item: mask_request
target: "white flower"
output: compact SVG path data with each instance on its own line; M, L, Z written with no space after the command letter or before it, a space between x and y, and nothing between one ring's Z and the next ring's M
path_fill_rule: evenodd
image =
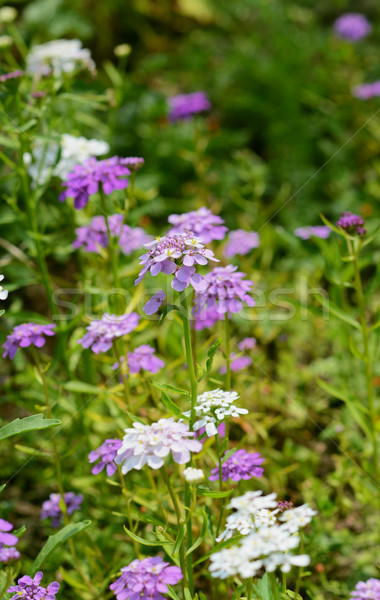
M213 577L222 579L239 574L244 578L254 577L262 565L261 561L256 561L251 563L243 553L241 547L233 546L227 549L224 549L219 552L212 554L210 558L211 562L210 568L210 572Z
M279 509L272 511L263 508L258 510L252 517L254 525L258 528L263 527L267 527L276 524L276 515L279 511Z
M183 471L183 475L186 481L191 484L195 484L201 482L204 478L204 474L202 470L203 469L197 469L192 467L188 467Z
M4 290L2 286L0 284L0 300L5 300L8 296L8 290ZM2 273L0 276L0 280L1 282L4 278L4 276Z
M254 524L252 519L250 515L238 512L236 512L228 516L226 520L226 528L219 536L216 540L218 542L229 539L237 532L242 535L246 535L250 533L254 528Z
M259 510L264 509L277 508L276 493L272 493L266 496L262 496L262 490L257 491L253 491L246 492L243 496L237 497L232 499L227 508L233 508L239 511L244 511L249 514L253 515Z
M51 74L55 77L59 77L62 73L70 73L79 67L86 68L91 71L95 71L95 64L91 58L90 51L82 47L81 43L78 39L71 40L62 39L58 40L54 40L44 44L32 47L27 57L26 64L26 70L28 73L35 74L42 76Z
M3 6L0 10L0 23L10 23L14 21L17 17L17 11L14 7L8 6Z
M217 427L222 421L228 417L237 417L243 414L247 414L248 410L235 406L234 402L240 397L236 392L229 392L218 389L212 391L206 392L198 396L195 410L197 417L200 417L194 424L195 431L203 427L205 428L206 434L209 438L217 434ZM190 416L190 412L186 412L184 416Z
M279 521L280 520L284 522L284 527L286 527L288 531L292 533L296 533L299 529L304 527L311 522L313 516L317 515L317 512L310 508L307 503L298 507L284 511L279 517Z

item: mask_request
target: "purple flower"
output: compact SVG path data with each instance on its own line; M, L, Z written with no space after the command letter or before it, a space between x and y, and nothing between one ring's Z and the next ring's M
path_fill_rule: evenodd
M240 356L234 353L233 352L230 356L231 363L230 364L231 371L237 372L242 370L246 368L252 364L252 358L245 356ZM226 365L223 365L219 370L219 374L224 374L228 371Z
M278 501L277 508L278 508L280 512L284 512L284 511L293 509L293 502L289 501Z
M51 526L54 528L59 527L63 518L63 514L60 507L61 495L58 493L51 493L49 499L43 502L40 515L40 519L51 518ZM66 510L69 515L75 511L80 509L83 498L83 494L76 494L73 492L66 492L64 495L64 502L66 506Z
M87 328L87 333L77 342L85 348L91 347L92 351L97 354L101 352L107 352L112 346L113 341L118 338L128 334L135 329L138 325L140 317L137 313L133 312L119 316L106 313L98 320L93 320Z
M194 432L189 431L189 425L182 422L177 422L172 418L163 418L156 422L150 425L146 425L139 423L133 423L133 427L125 429L125 434L122 445L118 452L115 460L116 464L121 464L123 475L134 469L140 470L146 464L153 469L158 469L164 465L164 458L171 453L174 461L179 464L184 464L190 461L190 452L200 452L202 448L202 443L194 439Z
M346 13L339 17L334 23L334 29L337 35L342 38L350 41L355 42L367 36L371 32L372 28L365 16L359 13Z
M380 81L376 81L374 82L360 85L355 87L352 93L355 97L359 99L364 100L374 97L380 96Z
M124 225L121 235L119 239L119 245L123 253L127 256L131 254L136 250L141 249L145 245L149 243L153 240L153 236L147 234L143 229L138 227L134 228Z
M174 278L171 283L173 289L180 292L187 288L190 284L196 291L204 289L207 284L205 278L196 272L196 265L206 265L209 260L218 262L211 250L205 248L198 238L192 237L189 232L166 236L157 239L150 244L145 245L151 248L148 252L140 257L140 263L143 267L135 284L139 284L148 271L153 276L157 275L161 272L167 274L174 274Z
M152 298L144 305L143 309L146 315L151 315L156 313L159 309L161 305L165 302L166 296L165 292L162 289L152 296Z
M3 546L5 547L0 547L0 563L6 563L12 560L16 560L20 558L20 554L18 550L14 547L7 547Z
M327 226L305 226L307 227L302 227L294 229L294 234L298 237L304 240L311 239L309 238L313 236L322 239L327 239L331 233L331 229Z
M238 348L241 352L254 349L256 346L256 339L253 337L246 337L238 344Z
M8 532L13 529L13 525L9 522L5 520L0 518L0 547L1 549L4 545L9 546L13 546L17 544L18 538L14 535Z
M223 225L224 222L222 218L212 213L209 209L202 207L199 210L181 214L173 214L169 216L168 220L173 226L168 233L170 235L181 233L189 232L200 239L202 243L207 244L214 240L222 240L225 236L228 228Z
M228 236L228 241L226 246L224 250L224 254L226 258L231 258L237 255L245 255L249 253L253 248L257 248L260 244L260 237L258 233L254 232L250 232L240 229L239 230L231 231Z
M39 348L45 345L45 336L52 336L56 334L52 331L56 326L55 324L43 325L32 323L24 323L15 327L11 334L7 336L6 340L2 347L6 349L5 350L3 357L9 356L10 360L14 357L18 348L25 348L33 345Z
M354 600L358 599L363 600L380 600L380 580L375 578L371 578L364 582L358 582L354 590L351 592L351 596L350 600Z
M130 374L137 374L141 369L152 373L156 373L166 365L162 360L155 356L155 349L148 345L141 345L132 352L128 352L127 359L128 370ZM115 369L119 368L119 362L117 362L111 367ZM121 360L125 360L124 356Z
M357 235L362 235L366 233L366 229L363 226L365 221L358 215L353 214L349 212L344 212L340 219L336 223L337 226L340 227L352 235L359 234Z
M175 566L167 566L170 564L163 561L162 558L158 557L149 557L141 560L136 559L127 566L121 569L122 574L110 587L116 596L117 600L165 600L163 595L168 593L168 585L174 585L180 581L183 576L180 568Z
M11 72L3 74L0 77L0 82L3 83L7 81L8 80L22 77L24 74L25 73L21 70L16 70Z
M137 171L141 168L142 168L145 162L143 158L139 157L128 157L123 159L123 164L128 167L131 171Z
M108 247L109 243L107 228L105 218L104 216L95 216L88 226L82 226L76 229L77 238L73 243L74 248L84 247L87 252L99 253L99 247ZM120 214L115 214L108 217L108 223L111 235L119 237L122 231L124 215Z
M212 328L215 324L220 318L220 316L216 308L217 307L211 307L203 310L201 313L193 312L194 320L192 326L197 330L202 330L206 328Z
M260 465L266 460L258 453L248 453L245 449L240 449L224 461L222 461L222 480L226 482L229 478L234 481L248 480L254 477L258 478L263 475L263 469ZM212 470L209 480L216 481L219 479L219 468L217 467Z
M169 118L172 121L185 120L190 118L195 114L211 109L211 104L207 97L206 93L202 91L192 93L178 95L168 99L168 103L170 111Z
M115 190L120 189L125 189L128 185L128 180L125 178L132 172L126 167L125 159L115 156L108 159L98 161L95 157L91 157L85 163L76 165L73 170L67 176L67 180L62 185L67 188L59 197L60 201L64 201L68 196L74 198L74 205L76 209L82 209L88 202L90 196L98 192L101 184L104 194L109 195Z
M245 274L237 271L237 266L228 265L227 267L216 267L209 273L205 277L207 284L204 290L199 292L196 290L194 311L194 315L197 321L196 328L201 329L202 325L203 316L206 311L206 319L214 318L223 319L226 314L241 312L244 303L251 307L255 305L253 298L247 294L254 283L252 281L243 279Z
M25 600L55 600L55 596L60 588L60 584L54 581L45 588L39 585L43 575L41 571L36 573L33 579L26 575L18 579L18 585L12 586L8 589L8 593L14 593L10 600L18 600L21 598L25 598Z
M111 439L106 439L100 447L93 451L88 455L89 462L92 463L100 459L100 462L93 467L92 473L96 475L100 473L106 466L106 472L109 477L113 475L116 472L117 468L114 462L117 452L122 444L121 440Z

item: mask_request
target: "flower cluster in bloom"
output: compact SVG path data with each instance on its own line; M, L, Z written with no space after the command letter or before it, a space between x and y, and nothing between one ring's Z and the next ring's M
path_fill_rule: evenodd
M216 539L219 541L231 538L234 534L238 533L243 536L239 544L215 553L211 557L210 572L213 577L223 578L239 575L243 578L254 577L262 567L269 572L273 572L279 566L283 572L288 572L292 565L299 566L306 566L309 562L309 555L294 555L289 552L300 544L300 538L296 533L298 529L309 523L315 512L306 505L286 511L278 516L278 511L275 492L264 497L261 490L252 492L248 492L242 496L233 499L227 507L237 511L227 517L226 530ZM298 510L296 517L289 517L287 513Z
M369 83L360 85L355 87L352 92L355 97L361 100L366 100L370 98L380 96L380 81L377 81Z
M205 426L205 432L208 437L215 436L218 432L218 426L228 417L239 417L240 415L249 413L247 409L237 407L234 403L240 396L236 392L232 392L216 389L197 396L197 402L195 408L196 416L200 417L194 424L194 430L196 431ZM184 416L190 416L190 412L185 412Z
M256 346L256 339L253 337L245 337L238 345L238 349L242 352L254 349Z
M82 226L76 229L76 238L73 243L74 248L84 247L87 252L99 253L99 247L108 247L109 243L108 234L105 218L104 216L95 216L88 226ZM124 216L121 214L115 214L108 217L108 224L111 235L119 237L121 233Z
M242 356L235 353L230 353L230 365L231 371L236 372L240 371L246 368L252 364L252 359L247 356ZM219 370L219 374L224 374L228 371L226 365L223 365Z
M298 237L304 240L310 239L313 236L322 239L327 239L331 233L331 229L327 226L309 226L296 228L293 233Z
M141 345L132 352L128 352L127 357L127 363L129 374L138 374L142 369L151 373L156 373L165 366L165 363L155 355L155 349L148 345ZM115 369L119 368L119 362L115 362L112 368ZM121 359L125 361L125 357Z
M169 116L171 121L185 120L190 118L195 114L211 109L211 104L207 97L206 93L202 91L194 92L195 93L177 95L168 99L168 103L170 111Z
M161 557L149 557L141 560L137 559L125 567L121 569L122 574L110 587L116 596L117 600L165 600L163 595L168 593L168 585L174 585L180 581L183 576L180 568L175 566L167 566L170 564L163 561Z
M243 449L239 449L226 459L222 461L222 480L226 482L229 478L233 481L248 480L254 477L259 479L263 474L263 469L260 465L266 460L258 453L249 453ZM212 470L209 480L213 481L217 481L219 477L219 468L217 467Z
M25 73L21 70L16 70L11 72L3 74L0 77L0 82L3 83L7 81L12 79L16 79L22 77L24 74Z
M141 157L128 157L124 159L124 164L132 171L137 171L141 168L142 168L145 162L143 158Z
M8 295L8 291L6 290L0 285L0 300L4 300L7 299ZM0 282L3 281L4 277L4 275L2 274L0 274Z
M197 440L193 439L194 433L189 430L189 426L182 422L177 422L172 418L164 418L150 425L146 425L139 423L133 423L133 427L125 429L126 434L123 439L122 445L117 454L115 462L122 465L122 471L124 474L133 469L141 469L145 464L154 469L158 469L163 466L165 457L171 453L174 461L179 464L184 464L189 461L191 452L200 452L202 448L202 444Z
M371 578L364 582L358 582L351 594L350 600L380 600L380 580L375 578Z
M358 215L353 214L349 212L344 212L340 219L337 221L336 225L347 231L350 234L356 235L354 234L362 235L366 233L366 229L364 227L364 220Z
M93 451L89 453L88 458L90 463L93 463L100 459L98 463L93 467L92 472L95 475L100 473L105 467L108 477L112 476L116 472L117 468L115 464L114 460L118 451L122 444L121 440L111 439L106 439L100 447Z
M32 47L26 59L26 72L40 76L44 76L52 74L55 77L59 77L64 73L68 73L72 72L78 68L85 68L91 71L95 71L95 64L91 58L90 51L84 48L79 40L75 39L72 40L62 39L52 41Z
M153 237L147 234L142 228L138 227L132 228L127 225L124 225L119 239L119 245L123 253L128 256L134 252L134 251L139 250L145 245L149 243L153 240Z
M245 255L249 253L252 249L257 248L260 244L260 237L258 233L254 232L250 232L240 229L239 230L231 231L228 236L228 240L224 250L224 254L226 258L231 258L237 255Z
M293 507L293 502L289 501L278 501L277 506L279 508L280 512L294 508Z
M222 240L225 236L227 229L223 224L224 222L222 218L213 214L209 209L202 207L198 210L180 214L173 214L169 216L168 220L173 226L168 233L170 235L188 232L200 239L202 243L207 244L214 240Z
M350 41L355 42L367 36L371 32L372 28L365 16L359 13L347 13L340 16L334 23L334 29L337 35L340 37Z
M120 190L125 189L128 185L128 180L125 178L132 173L125 164L125 159L113 155L113 157L99 161L96 158L92 157L85 161L83 165L76 165L72 171L67 174L67 179L62 183L66 190L58 197L62 201L69 197L74 198L74 205L76 209L82 209L88 202L90 196L98 192L101 186L103 192L107 195L111 194L114 190Z
M211 250L205 248L198 238L192 237L190 233L187 232L178 234L165 236L145 245L151 249L148 252L140 257L140 263L143 267L135 284L136 285L141 282L146 273L150 272L152 276L156 276L161 272L167 274L174 274L174 278L171 283L172 288L178 292L182 291L190 285L196 290L203 290L207 284L206 278L197 273L195 265L206 265L209 260L218 262Z
M152 296L144 306L143 309L146 315L152 315L156 313L159 309L166 299L166 295L164 291L160 290Z
M213 321L224 319L226 314L241 312L244 303L251 307L255 305L253 298L248 293L253 285L252 281L243 279L245 274L238 271L236 266L229 265L226 267L217 267L205 276L207 286L200 291L196 291L194 311L194 315L196 320L196 328L201 329Z
M10 600L18 600L22 599L29 600L55 600L55 596L59 590L60 584L55 581L51 583L45 588L39 585L43 576L43 572L37 572L33 579L29 576L26 575L18 579L18 585L12 586L6 592L14 594Z
M138 326L139 320L139 315L134 312L118 316L106 313L98 320L93 320L87 328L87 333L77 342L85 348L91 347L92 351L97 354L101 352L105 352L111 348L114 340L128 334Z
M43 325L32 323L25 323L16 326L13 330L11 334L7 336L6 340L2 347L6 349L5 350L3 357L9 356L10 360L14 357L18 348L25 348L33 345L39 348L45 345L45 336L51 336L55 335L53 330L56 326L55 324Z
M0 563L5 563L11 560L19 559L20 554L14 546L18 543L18 539L16 536L9 532L13 530L13 525L9 522L5 520L0 518Z
M191 484L195 484L201 482L204 478L204 474L202 469L192 468L194 467L188 467L183 471L183 475L186 481Z
M51 526L54 528L59 527L63 518L63 514L60 507L61 499L61 495L58 493L51 493L48 500L44 501L42 505L40 519L51 518ZM81 508L81 504L83 500L83 495L72 492L64 492L64 502L66 507L66 511L69 515Z

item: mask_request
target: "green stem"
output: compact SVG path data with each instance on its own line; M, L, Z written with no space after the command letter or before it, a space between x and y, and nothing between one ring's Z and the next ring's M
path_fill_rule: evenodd
M124 363L121 356L118 346L117 339L113 343L113 347L116 360L119 364L120 372L123 383L124 394L124 398L127 411L131 412L131 408L129 390L128 382L126 374L124 370ZM126 361L126 357L125 358Z
M135 175L136 175L135 171L132 171L131 174L128 187L128 194L126 197L124 215L125 213L125 223L127 220L129 210L133 207L134 203L134 199L135 179Z
M298 572L295 590L295 594L296 596L299 592L303 570L303 569L304 568L300 567ZM300 554L304 554L304 542L303 533L304 532L300 531Z
M122 494L124 497L126 506L127 514L128 521L130 530L133 531L133 521L131 513L130 504L128 497L129 495L127 488L126 489L124 478L120 466L117 467L118 470L119 478L122 490ZM140 559L140 554L136 540L133 540L133 545L136 557Z
M218 432L215 437L218 457L218 464L219 486L219 491L223 491L222 467L222 462L221 449L219 437ZM218 522L216 532L216 537L218 537L223 517L224 509L224 498L220 498L220 510Z
M252 595L253 589L252 582L252 578L249 578L247 581L247 600L252 600Z
M190 382L190 399L191 403L190 414L190 430L192 431L196 416L195 409L197 398L197 382L194 365L191 336L190 324L188 316L188 309L186 297L185 295L181 294L181 305L183 309L182 317L184 333L185 350L187 366Z
M286 595L287 589L287 578L286 573L282 573L282 590L285 595Z
M184 523L181 512L177 496L171 484L169 476L165 464L162 468L163 477L165 481L176 515L178 531L177 533L179 534L180 530ZM182 583L182 590L184 594L184 588L187 587L186 561L185 556L185 546L182 540L179 551L181 569L184 576Z
M227 391L231 390L231 361L230 354L231 356L230 339L230 325L228 315L226 312L225 317L225 334L226 356L226 365L227 369L226 378L226 389Z
M117 294L120 289L120 283L118 269L118 255L117 250L115 247L115 238L112 234L109 225L105 196L103 191L101 189L100 193L101 205L104 216L106 226L109 245L109 253L111 262L111 266L113 278L113 284ZM121 314L120 303L117 295L117 299L115 303L115 309L117 314Z
M7 591L8 587L12 581L12 569L9 565L6 569L7 577L6 576L6 581L4 586L0 591L0 600L2 599L5 592Z

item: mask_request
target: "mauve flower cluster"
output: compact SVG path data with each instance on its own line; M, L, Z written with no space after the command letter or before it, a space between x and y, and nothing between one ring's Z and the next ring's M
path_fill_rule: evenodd
M14 593L10 600L18 600L22 598L26 600L55 600L55 596L59 590L60 584L55 581L51 583L45 588L39 585L44 573L40 571L35 574L33 579L29 576L26 575L18 579L18 585L12 586L6 591L9 593Z
M352 235L362 235L366 233L366 229L364 227L364 220L358 215L353 214L349 212L344 212L340 219L336 223L337 226L340 227Z
M260 465L266 460L258 453L249 453L243 449L239 449L232 455L222 462L222 480L226 482L229 478L234 481L248 480L254 477L259 479L263 474L263 469ZM217 467L213 469L209 478L210 481L217 481L219 478L219 468Z
M53 493L48 497L50 498L42 503L40 519L51 518L51 526L55 528L59 527L63 519L63 513L60 507L61 494L57 493ZM83 500L83 495L72 492L64 492L64 502L66 507L66 511L69 515L81 508L81 504Z
M99 253L99 247L108 247L109 243L107 228L105 218L104 216L95 216L88 226L82 226L76 229L76 238L73 244L74 248L84 247L87 252ZM119 237L121 233L124 216L121 214L115 214L108 217L108 224L111 235Z
M294 230L294 234L298 237L304 240L310 239L313 236L322 239L327 239L331 233L331 229L327 226L307 226L305 227L299 227Z
M155 349L148 345L141 345L132 352L127 352L127 360L128 372L131 374L138 374L142 369L151 373L156 373L165 366L165 363L155 355ZM116 369L120 366L119 362L115 362L111 369ZM125 357L122 357L122 361L125 361Z
M16 70L11 72L0 75L0 82L3 83L9 80L22 77L24 74L25 73L21 70Z
M152 276L156 276L161 272L167 274L174 274L174 278L171 283L173 289L180 292L187 288L190 284L196 290L203 290L207 285L206 278L195 272L197 268L193 265L206 265L209 260L218 262L211 250L205 248L198 238L192 237L189 232L172 235L167 235L154 241L146 246L151 248L148 252L140 257L140 263L143 267L134 285L138 285L148 271Z
M45 336L52 336L56 334L52 331L56 326L55 324L43 325L32 323L25 323L16 326L10 335L8 335L3 346L5 350L3 357L9 356L10 360L14 357L18 348L25 348L33 345L39 348L45 345Z
M132 228L125 224L122 229L121 235L119 239L119 245L123 253L128 256L134 252L134 251L139 250L144 246L149 243L153 240L152 236L147 234L142 228L138 227Z
M137 313L133 312L118 316L106 313L98 320L93 320L87 328L87 333L77 342L85 348L91 347L92 351L97 354L101 352L107 352L112 346L113 341L118 338L128 334L138 326L140 316Z
M16 536L9 532L13 530L13 525L9 522L5 520L0 518L0 563L5 563L11 560L19 559L20 554L14 546L18 543L18 539Z
M145 464L154 469L158 469L164 465L164 458L171 453L174 461L179 464L183 464L189 462L191 452L200 452L202 448L202 444L198 440L192 439L194 436L194 432L189 431L189 426L182 422L177 422L172 418L162 418L157 422L150 425L146 425L139 423L133 423L133 427L125 429L126 434L123 439L122 445L117 454L115 462L122 465L122 472L125 474L133 469L140 470Z
M128 185L128 181L125 177L131 174L125 163L126 159L116 156L99 161L93 157L89 158L85 163L76 165L74 169L67 175L67 179L62 185L67 188L59 197L60 201L64 201L68 196L74 198L74 205L76 209L81 209L88 203L90 195L97 193L101 188L106 195L110 194L115 190L120 190L125 189Z
M230 353L230 367L231 371L236 372L243 370L248 367L252 364L252 360L250 357L246 356L239 355L235 353ZM219 370L219 374L224 374L228 371L226 365L223 365Z
M334 30L340 37L350 41L355 42L367 36L371 32L372 28L365 16L359 13L346 13L339 17L334 23Z
M289 501L278 501L277 506L280 512L284 512L285 510L289 510L293 508L293 502Z
M258 233L254 232L250 232L240 229L239 230L231 231L228 236L228 241L225 247L224 252L224 256L227 258L231 258L237 255L245 255L249 253L253 248L257 248L260 244L260 237Z
M371 578L364 582L358 582L355 588L351 593L350 600L380 600L380 580L375 578Z
M168 103L170 111L169 116L171 121L185 120L190 118L195 114L211 109L211 104L207 97L206 93L202 91L192 93L178 95L168 99Z
M101 460L93 467L92 472L93 475L99 474L105 467L108 477L112 476L116 472L117 468L114 462L117 452L122 444L121 440L111 439L106 439L100 447L93 451L89 453L88 458L90 463L93 463L99 459Z
M238 343L238 349L242 352L254 349L256 346L256 339L253 337L246 337Z
M170 564L164 561L159 556L145 558L141 560L136 559L127 566L121 569L122 574L110 587L116 596L117 600L164 600L163 594L167 594L168 590L168 585L174 585L180 581L183 576L180 568L175 566L167 566Z
M200 291L196 291L194 311L193 310L196 321L196 329L202 329L208 323L225 318L226 314L241 312L244 303L251 307L255 305L253 298L248 294L254 282L248 280L244 280L245 274L238 271L236 266L229 265L226 267L217 267L205 276L207 286Z
M224 238L228 228L223 225L224 221L221 217L213 214L210 210L205 207L202 207L198 210L180 214L173 214L169 216L168 221L174 226L169 230L168 234L171 235L188 232L200 239L202 243L207 244L214 240L221 240Z
M364 100L374 97L380 96L380 81L377 81L369 83L360 85L355 87L352 93L355 97L359 99Z

